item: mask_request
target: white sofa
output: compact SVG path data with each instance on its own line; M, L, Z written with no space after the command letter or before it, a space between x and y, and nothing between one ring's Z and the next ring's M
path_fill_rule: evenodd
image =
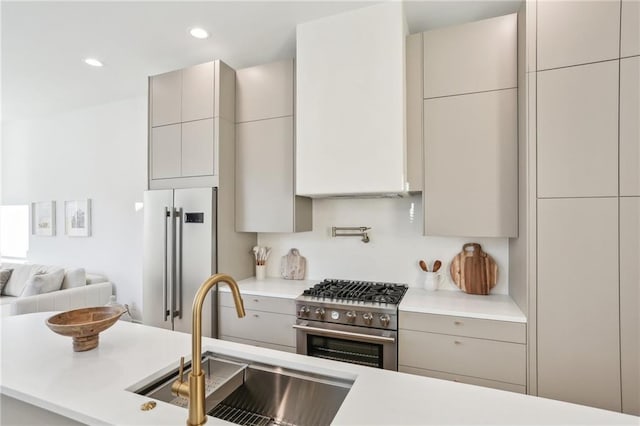
M0 297L0 316L16 315L34 312L53 311L62 311L92 306L99 306L107 304L113 292L112 283L104 276L93 274L86 274L83 268L65 269L58 266L31 264L0 263L0 271L10 269L11 273L8 280L2 289Z

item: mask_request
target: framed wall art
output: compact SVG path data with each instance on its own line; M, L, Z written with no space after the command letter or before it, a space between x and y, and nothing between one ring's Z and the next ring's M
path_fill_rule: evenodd
M48 201L46 202L33 202L31 205L32 221L32 235L43 236L54 236L56 225L55 219L56 207L55 201Z
M65 201L65 235L70 236L87 237L91 235L91 200L89 199L83 200Z

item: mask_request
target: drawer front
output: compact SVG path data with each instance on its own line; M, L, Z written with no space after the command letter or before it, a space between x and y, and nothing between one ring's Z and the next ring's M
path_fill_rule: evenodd
M246 310L253 310L291 315L295 315L295 301L292 299L247 295L242 295L243 302ZM219 292L219 305L227 307L235 307L233 300L232 294L228 292Z
M296 320L295 316L250 310L246 310L246 316L243 318L237 318L235 308L220 306L220 335L235 337L286 346L296 346L295 340L296 336L295 331L292 327Z
M250 345L258 347L266 348L271 349L278 350L291 353L296 353L296 347L279 345L261 341L257 341L230 336L226 336L222 335L219 339L238 343Z
M491 380L467 376L453 374L436 371L417 368L399 365L399 371L412 374L457 382L464 383L486 387L519 393L526 394L526 386L496 381Z
M407 312L399 312L399 328L409 330L420 331L453 335L520 343L526 343L526 324L522 323L481 319L442 315Z
M432 333L425 333L408 330L400 330L398 339L399 345L399 364L406 366L438 371L522 385L526 385L526 346L521 344Z

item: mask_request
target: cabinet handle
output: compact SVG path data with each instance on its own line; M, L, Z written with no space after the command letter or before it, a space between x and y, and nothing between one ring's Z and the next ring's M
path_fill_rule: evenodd
M259 299L253 299L254 302L258 303L259 301Z
M259 318L259 315L257 314L253 314L253 315L255 318Z
M456 341L455 339L454 344L458 345L462 344L462 342L457 340Z
M454 321L454 325L463 325L463 322L459 321Z

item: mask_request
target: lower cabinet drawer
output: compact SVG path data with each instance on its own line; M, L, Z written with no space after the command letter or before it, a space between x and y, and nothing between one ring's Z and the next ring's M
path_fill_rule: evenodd
M296 353L296 347L279 345L261 341L257 341L230 336L226 336L222 335L219 339L244 344L283 351L285 352Z
M473 377L453 374L436 371L417 368L399 365L399 371L412 374L457 382L470 384L497 389L526 394L526 388L524 385L520 385Z
M296 336L295 331L292 327L296 320L295 315L286 315L260 311L246 310L246 316L238 319L235 308L220 306L220 335L269 343L278 345L296 347Z
M246 295L242 295L245 310L254 310L268 312L279 313L289 315L296 315L295 304L295 299L290 299L262 296ZM231 292L221 291L219 293L219 305L234 308L235 306Z
M526 385L526 346L522 344L433 333L428 333L400 329L398 338L399 346L399 364L405 366L480 378L522 385Z

